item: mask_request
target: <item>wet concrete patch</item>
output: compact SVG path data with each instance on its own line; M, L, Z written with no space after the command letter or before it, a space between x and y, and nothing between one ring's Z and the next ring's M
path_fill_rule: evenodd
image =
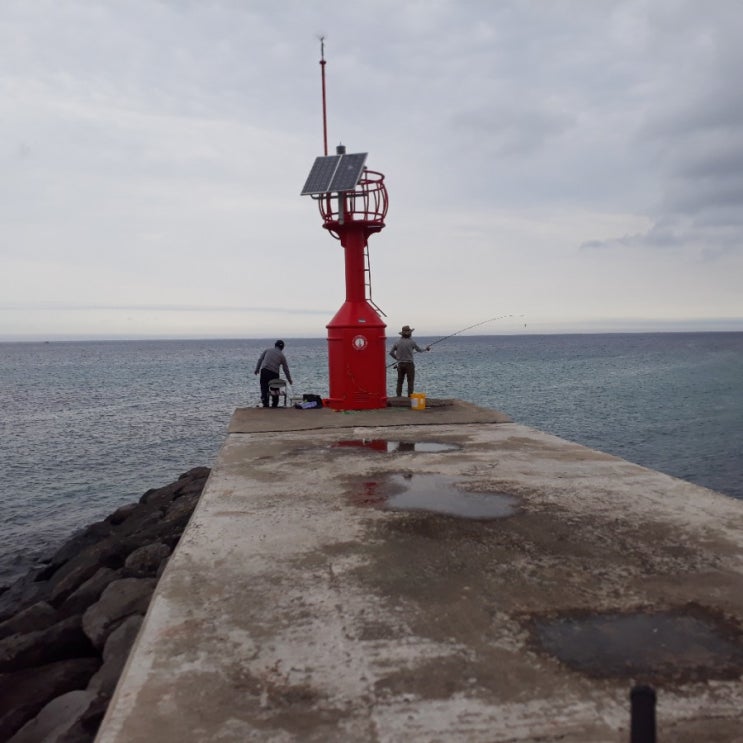
M518 510L520 499L507 493L479 492L470 492L458 487L454 478L439 475L399 474L388 474L378 481L363 483L358 491L353 495L353 499L357 504L377 507L391 510L422 511L439 513L468 519L481 520L502 518L514 515Z
M699 606L691 606L671 611L566 615L550 618L537 618L532 621L532 631L535 643L540 649L556 657L568 667L594 677L642 677L649 679L705 680L737 678L743 671L743 635L739 628Z
M462 449L460 445L447 442L423 441L406 441L382 439L351 439L338 441L332 444L331 448L336 449L351 448L368 450L387 453L404 452L439 453L443 452L458 451Z

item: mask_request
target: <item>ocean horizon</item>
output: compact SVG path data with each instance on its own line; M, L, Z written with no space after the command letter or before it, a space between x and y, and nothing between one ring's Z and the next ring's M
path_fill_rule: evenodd
M273 339L186 339L17 341L0 343L0 489L1 524L0 585L10 582L75 531L198 465L212 466L222 444L233 409L258 404L258 382L252 371L260 353ZM435 343L431 353L417 355L417 389L431 397L453 397L505 412L516 421L737 498L743 497L743 331L680 332L582 333L416 336L419 344ZM325 338L284 338L296 393L327 394L327 347ZM388 368L388 394L394 391L394 371Z
M506 329L499 328L498 333L470 332L464 337L476 337L486 335L502 335L513 336L645 334L691 333L743 333L743 318L739 317L669 320L624 320L590 321L550 325L543 322L532 324L527 315L504 315L469 327L485 326L495 320L510 320L524 318L524 326ZM140 333L123 333L115 334L108 332L87 333L71 332L39 333L0 333L0 343L114 342L131 341L200 341L226 340L265 341L282 337L298 340L311 340L326 341L326 335L317 336L317 328L304 332L285 332L280 330L270 334L263 332L251 335L237 332L188 333L175 333L171 331ZM450 330L433 328L428 334L429 338L447 337L464 333L462 329ZM329 318L335 313L331 309L324 312ZM393 330L388 328L389 337L395 336Z

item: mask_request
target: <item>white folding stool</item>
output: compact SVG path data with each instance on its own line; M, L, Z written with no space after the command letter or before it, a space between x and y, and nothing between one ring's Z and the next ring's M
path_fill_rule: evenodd
M274 379L269 382L269 395L271 399L271 405L273 405L273 397L283 397L283 406L286 407L287 403L287 393L286 388L287 382L282 379Z

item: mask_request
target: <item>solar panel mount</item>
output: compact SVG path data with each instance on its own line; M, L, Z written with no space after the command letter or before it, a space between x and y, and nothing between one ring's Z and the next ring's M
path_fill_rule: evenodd
M355 153L327 156L321 156L316 158L302 190L300 195L313 195L329 193L351 191L356 188L363 172L365 163L368 153Z

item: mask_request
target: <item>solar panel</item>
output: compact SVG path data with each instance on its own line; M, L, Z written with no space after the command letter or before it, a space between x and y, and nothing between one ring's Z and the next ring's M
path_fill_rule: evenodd
M331 156L321 156L316 158L308 177L301 192L301 195L324 193L328 192L330 184L338 164L341 159L342 155L335 155Z
M357 153L318 157L317 156L300 195L308 195L347 191L352 191L359 182L366 158L368 153Z
M334 192L352 191L358 183L362 173L367 153L357 153L351 154L343 155L341 161L338 165L328 190Z

